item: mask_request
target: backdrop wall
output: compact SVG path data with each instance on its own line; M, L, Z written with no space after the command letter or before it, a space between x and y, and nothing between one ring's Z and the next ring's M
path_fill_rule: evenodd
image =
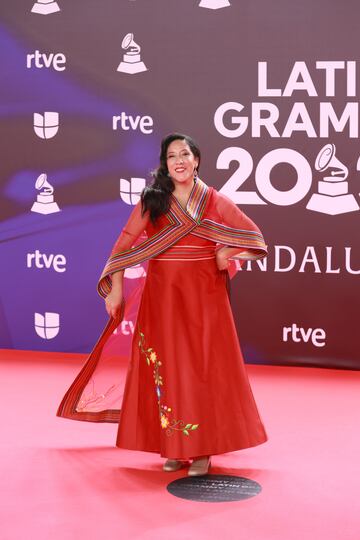
M269 245L268 259L245 265L232 282L232 302L245 357L248 362L360 368L354 326L359 304L360 251L358 242L360 167L358 91L359 75L358 34L359 4L354 1L304 0L300 5L281 0L226 1L222 0L96 0L16 1L0 6L0 28L3 82L0 88L1 132L1 266L0 347L7 348L85 352L91 349L107 318L103 303L96 293L96 283L112 246L157 161L161 137L174 130L189 133L199 142L203 155L199 177L226 194L259 225ZM124 321L121 330L131 340L133 321ZM126 279L138 279L142 268L129 272Z

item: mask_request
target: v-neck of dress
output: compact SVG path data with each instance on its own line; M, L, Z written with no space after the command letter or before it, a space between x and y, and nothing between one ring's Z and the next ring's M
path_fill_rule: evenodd
M176 196L172 193L171 194L174 199L176 199L177 203L179 204L183 211L187 212L187 209L189 201L192 195L196 185L196 181L194 181L193 184L192 188L186 202L185 207L184 207Z
M171 199L172 203L177 210L182 213L185 219L190 219L196 222L200 222L208 200L211 192L207 185L199 178L197 177L192 189L190 193L185 207L184 207L173 193L171 193Z

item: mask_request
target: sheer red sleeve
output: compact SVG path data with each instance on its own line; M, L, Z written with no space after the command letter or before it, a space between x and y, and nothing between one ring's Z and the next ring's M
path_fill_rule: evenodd
M150 218L148 210L142 217L142 205L140 200L134 208L127 222L123 228L112 249L102 274L98 283L98 291L101 296L105 298L111 290L112 286L112 274L116 272L121 271L128 267L136 265L138 263L133 256L134 248L146 242L147 237L146 230Z
M216 208L219 215L220 215L222 224L234 230L235 236L237 231L244 239L245 246L247 243L247 235L249 238L249 248L245 247L239 247L239 252L230 258L238 258L246 260L262 257L266 255L266 246L265 246L262 234L258 226L230 199L222 193L216 192ZM235 247L236 243L230 243L226 244L230 247Z
M132 246L136 244L137 240L146 235L145 230L149 221L149 214L148 210L142 217L141 212L141 201L139 201L134 208L127 222L123 228L112 249L110 256L110 258L121 252L129 250Z

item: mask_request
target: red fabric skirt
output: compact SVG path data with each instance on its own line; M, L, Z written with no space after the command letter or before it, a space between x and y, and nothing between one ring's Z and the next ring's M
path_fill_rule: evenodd
M127 374L116 442L116 446L128 449L156 452L167 458L184 459L227 452L255 446L265 442L267 436L254 399L242 357L226 286L226 273L218 270L214 254L214 244L203 247L200 256L186 246L171 248L158 258L150 260L132 343L132 352Z

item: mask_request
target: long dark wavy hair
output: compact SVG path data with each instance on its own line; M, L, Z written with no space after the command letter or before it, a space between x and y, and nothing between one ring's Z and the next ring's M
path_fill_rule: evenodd
M174 191L175 186L171 178L168 174L167 159L167 150L170 144L176 140L184 140L188 145L192 153L198 160L198 164L197 171L199 168L201 157L200 149L194 140L190 136L179 133L171 133L164 138L161 143L160 160L160 165L151 174L154 180L150 185L145 187L141 194L142 208L142 214L149 210L151 221L154 223L159 216L167 212L170 206L170 195Z

